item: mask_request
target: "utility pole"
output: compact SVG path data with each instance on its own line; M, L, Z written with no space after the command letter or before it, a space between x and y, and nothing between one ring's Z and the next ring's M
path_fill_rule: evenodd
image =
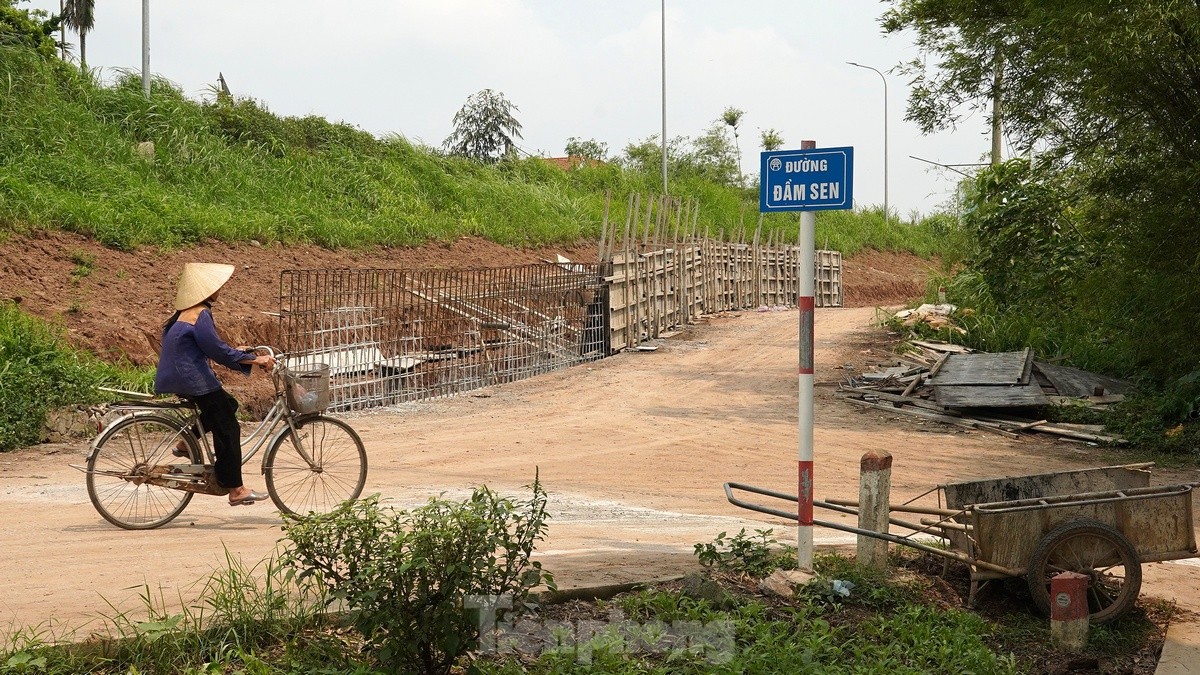
M890 214L888 196L888 185L889 181L888 174L889 169L888 148L888 91L886 78L882 72L876 68L853 62L846 62L850 65L870 70L875 72L880 76L883 83L883 114L884 122L883 126L884 158L883 182L884 182L883 200L884 218L885 224L889 222Z
M149 66L150 62L149 45L149 35L150 29L149 16L150 0L142 0L142 87L145 98L149 99L151 88Z
M666 93L665 40L665 0L661 0L661 38L662 88L662 134L661 143L662 165L662 188L664 196L668 194L668 169L667 146L667 113L666 109L667 97Z

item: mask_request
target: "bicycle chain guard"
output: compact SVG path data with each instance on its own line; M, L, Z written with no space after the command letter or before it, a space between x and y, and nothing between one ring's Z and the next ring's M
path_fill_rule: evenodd
M229 489L219 486L216 480L214 467L206 465L156 465L148 468L136 476L131 476L126 479L137 484L150 483L148 484L207 495L224 496L229 493Z

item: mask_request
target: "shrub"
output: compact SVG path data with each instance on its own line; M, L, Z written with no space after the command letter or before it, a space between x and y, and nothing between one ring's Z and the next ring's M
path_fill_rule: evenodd
M285 526L289 542L283 559L300 570L301 577L316 576L326 583L334 598L344 601L358 630L374 650L381 665L394 673L413 668L423 673L447 673L460 657L477 646L479 639L478 613L470 610L475 598L501 598L502 604L520 608L533 587L544 582L554 588L552 577L529 558L546 531L546 494L535 477L530 498L522 503L500 497L484 486L475 490L470 498L462 502L434 499L412 511L395 511L381 507L378 496L344 504L330 514L289 521Z
M774 538L772 529L756 529L754 535L748 535L743 527L734 537L728 537L726 532L720 532L712 543L695 544L694 553L702 566L725 572L741 572L753 577L764 577L777 569L789 569L794 567L795 550L788 546L779 547L779 542Z

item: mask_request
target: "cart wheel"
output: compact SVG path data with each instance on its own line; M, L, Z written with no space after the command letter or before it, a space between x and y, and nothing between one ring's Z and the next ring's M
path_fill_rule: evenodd
M1081 520L1060 525L1041 540L1033 554L1027 575L1027 583L1034 602L1043 614L1049 615L1051 610L1050 583L1052 578L1062 572L1074 572L1090 577L1087 592L1091 623L1100 624L1112 621L1133 607L1140 591L1141 579L1141 566L1136 550L1118 530L1099 521Z

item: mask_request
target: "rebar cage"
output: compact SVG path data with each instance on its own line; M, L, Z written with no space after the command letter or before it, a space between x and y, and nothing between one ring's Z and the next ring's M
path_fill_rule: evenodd
M280 276L280 339L289 367L301 371L318 362L330 365L332 410L353 410L450 395L488 385L510 382L609 355L605 288L596 265L566 264L536 264L484 269L446 270L343 269L337 270L286 270Z

